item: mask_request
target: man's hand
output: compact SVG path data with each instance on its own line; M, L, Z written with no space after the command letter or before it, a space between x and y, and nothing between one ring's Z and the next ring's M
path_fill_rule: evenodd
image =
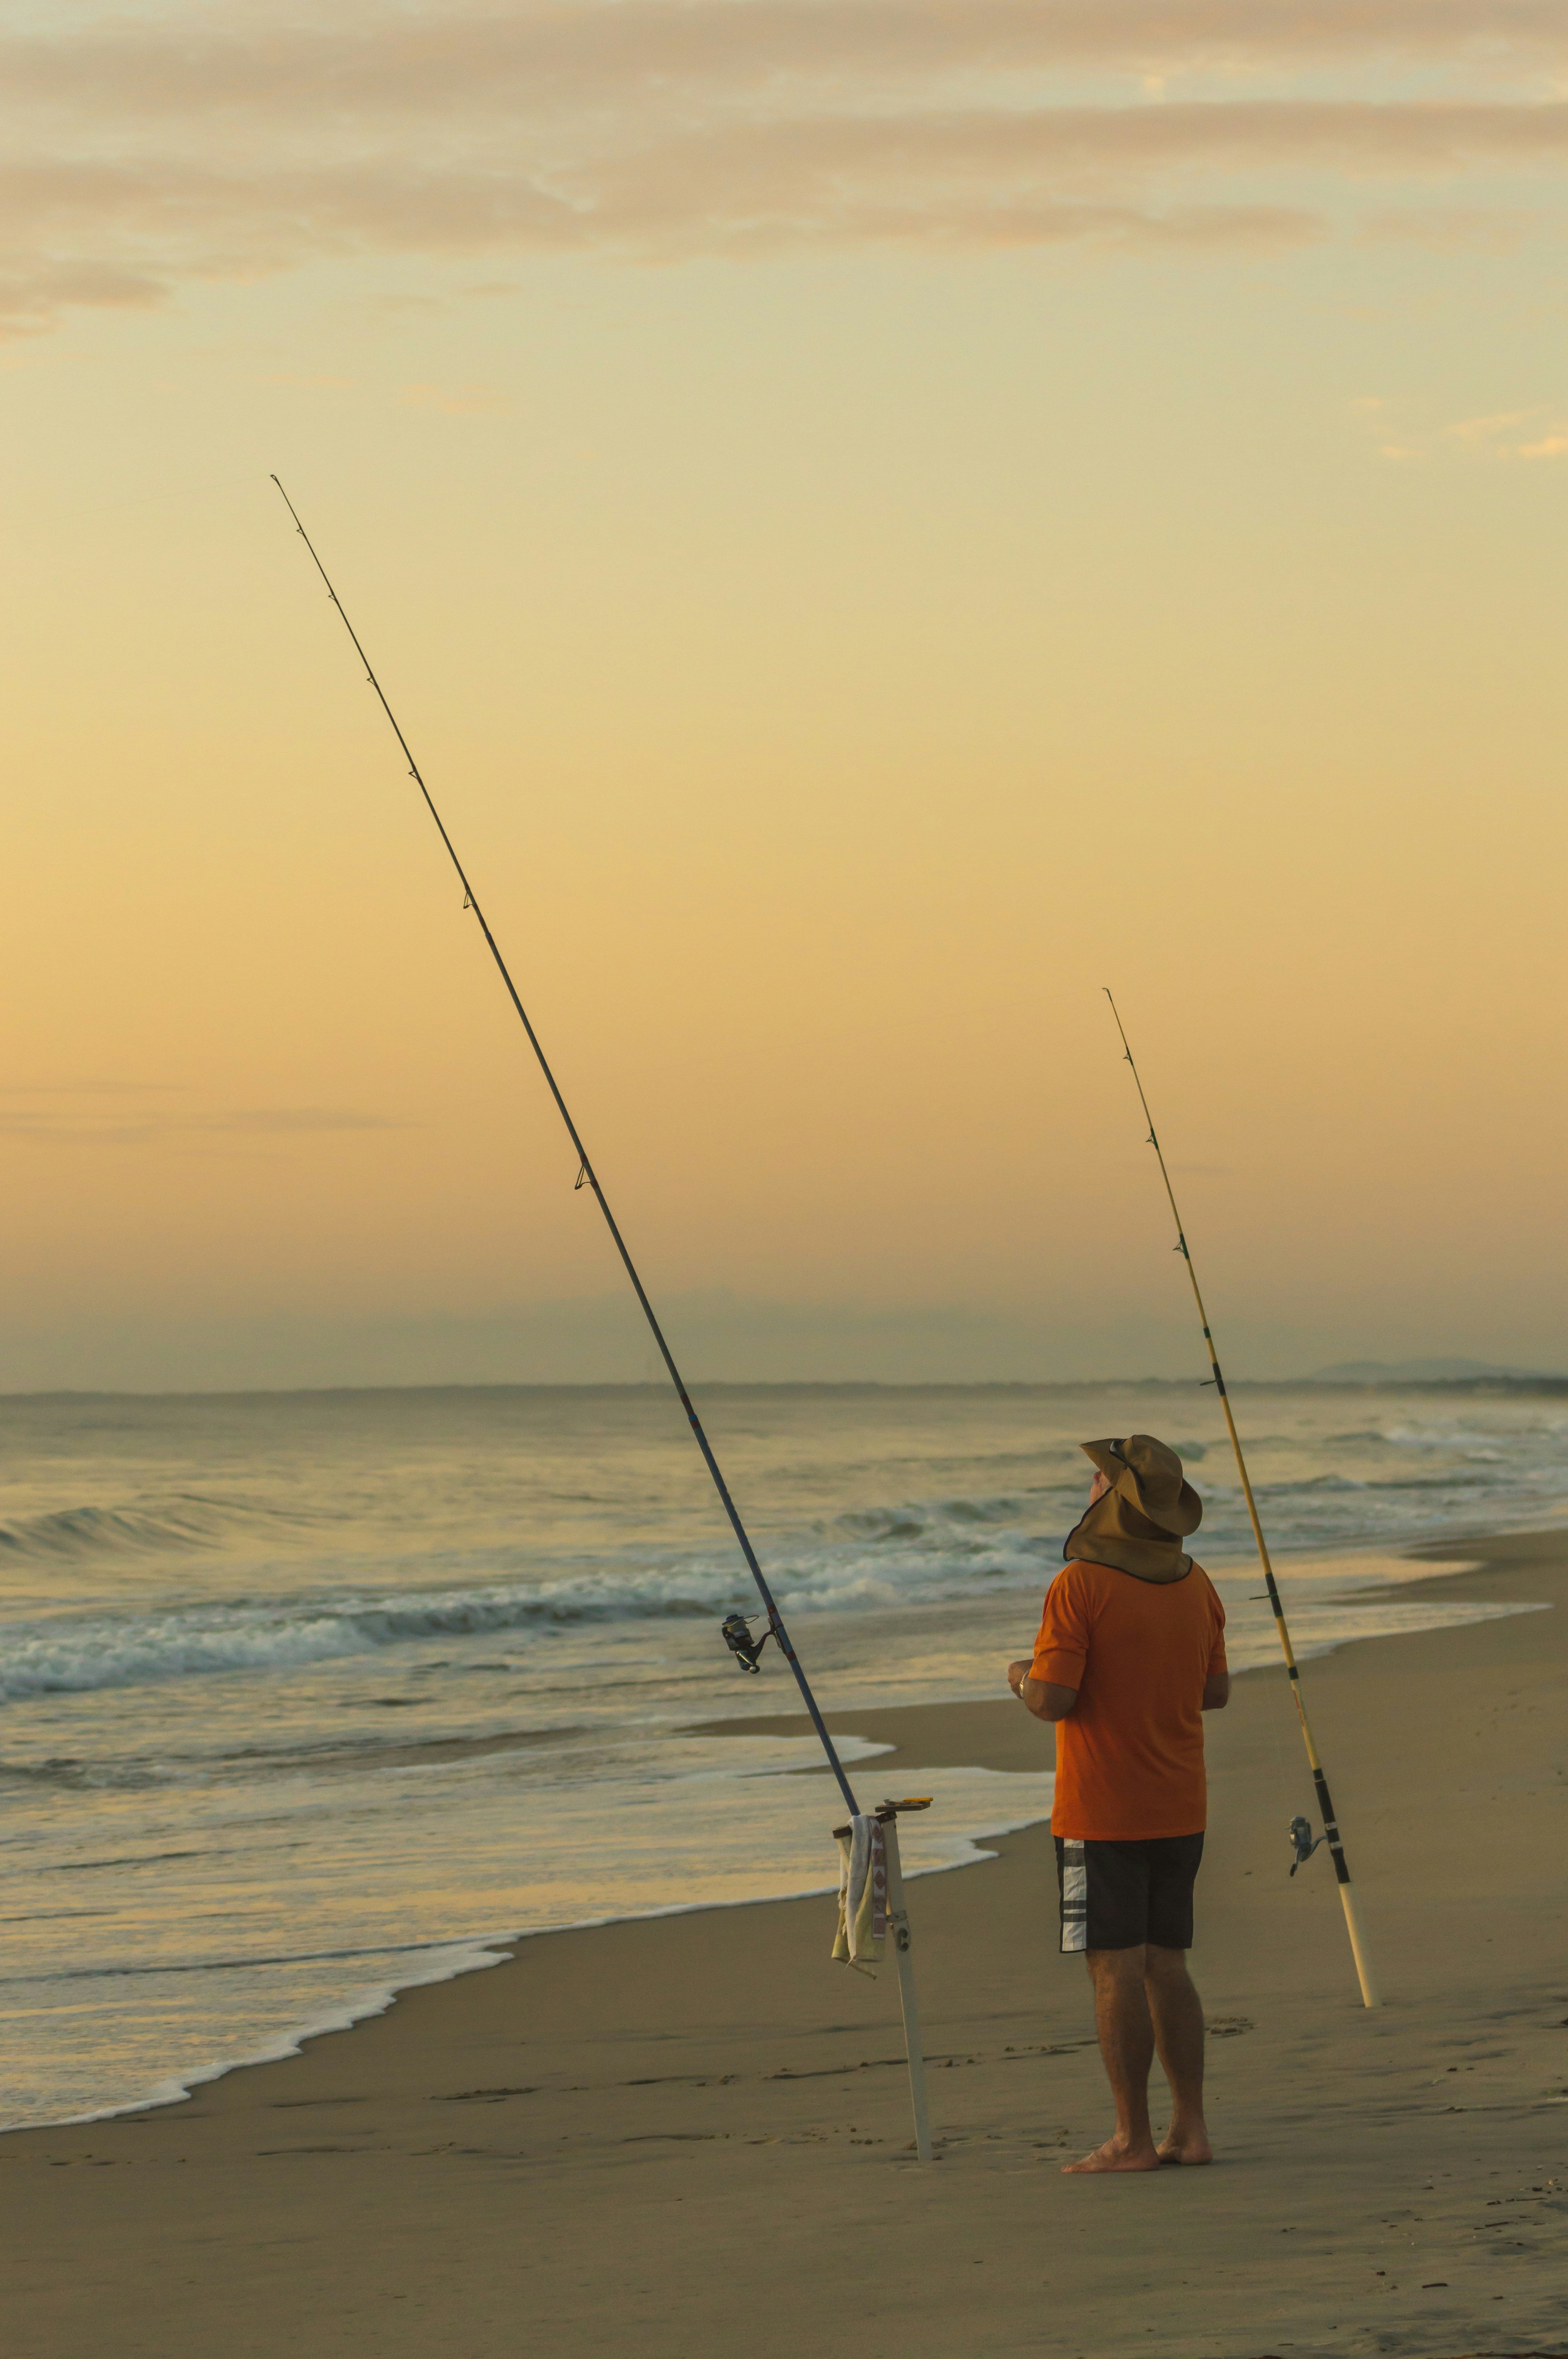
M1011 1662L1007 1669L1011 1690L1033 1715L1048 1722L1057 1722L1068 1716L1076 1705L1077 1690L1052 1682L1037 1680L1032 1677L1032 1658Z

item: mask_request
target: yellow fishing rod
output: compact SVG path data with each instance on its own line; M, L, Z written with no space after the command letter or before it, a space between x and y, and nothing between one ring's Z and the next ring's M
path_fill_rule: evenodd
M1154 1150L1177 1232L1178 1246L1185 1263L1217 1392L1233 1451L1308 1756L1327 1843L1332 1857L1363 2002L1368 2009L1379 2004L1354 1886L1302 1690L1301 1677L1236 1424L1165 1159L1159 1144L1148 1102L1113 995L1104 986L1148 1125L1148 1141ZM1298 1859L1308 1854L1298 1839Z

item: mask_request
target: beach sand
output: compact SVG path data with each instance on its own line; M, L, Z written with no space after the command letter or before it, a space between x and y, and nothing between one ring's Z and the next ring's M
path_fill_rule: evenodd
M996 1842L996 1862L916 1880L910 1891L940 2159L924 2169L913 2158L893 1968L871 1982L828 1962L833 1905L822 1897L534 1938L497 1969L405 1995L385 2015L139 2117L0 2137L8 2359L253 2359L627 2352L641 2359L888 2349L926 2359L1025 2353L1213 2359L1390 2351L1426 2358L1568 2350L1568 1764L1563 1680L1568 1614L1557 1610L1349 1647L1304 1674L1388 2003L1360 2008L1326 1853L1289 1881L1288 1819L1315 1808L1282 1674L1249 1673L1210 1728L1211 1816L1193 1965L1208 2009L1215 2168L1112 2180L1064 2179L1058 2167L1110 2127L1082 1966L1056 1956L1050 1839L1043 1827ZM1005 1697L994 1703L834 1715L835 1727L901 1747L858 1773L865 1796L908 1791L923 1766L1049 1767L1051 1736ZM1444 1586L1457 1597L1568 1603L1568 1534L1482 1540ZM714 1841L745 1843L738 1817Z

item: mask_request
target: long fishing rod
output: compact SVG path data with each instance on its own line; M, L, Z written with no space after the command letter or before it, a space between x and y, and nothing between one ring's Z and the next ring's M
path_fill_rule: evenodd
M1148 1139L1154 1149L1177 1231L1178 1247L1185 1262L1222 1410L1230 1439L1313 1776L1326 1841L1334 1865L1362 1997L1368 2009L1379 2004L1356 1895L1325 1777L1307 1713L1299 1670L1238 1434L1168 1169L1157 1136L1145 1093L1112 993L1104 986L1149 1127Z
M464 890L464 909L471 908L580 1162L576 1186L592 1190L766 1612L768 1628L761 1641L749 1637L742 1616L730 1615L723 1625L726 1641L746 1669L755 1670L757 1655L772 1635L789 1665L840 1791L853 1816L859 1806L742 1521L635 1266L596 1175L580 1136L450 837L385 695L319 558L276 474L273 479L340 616L403 753Z

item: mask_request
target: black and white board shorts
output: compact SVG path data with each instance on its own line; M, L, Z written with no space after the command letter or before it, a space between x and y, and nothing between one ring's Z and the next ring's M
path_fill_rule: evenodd
M1061 1914L1060 1950L1065 1955L1149 1944L1184 1951L1193 1945L1194 1887L1204 1848L1203 1832L1132 1842L1055 1838Z

